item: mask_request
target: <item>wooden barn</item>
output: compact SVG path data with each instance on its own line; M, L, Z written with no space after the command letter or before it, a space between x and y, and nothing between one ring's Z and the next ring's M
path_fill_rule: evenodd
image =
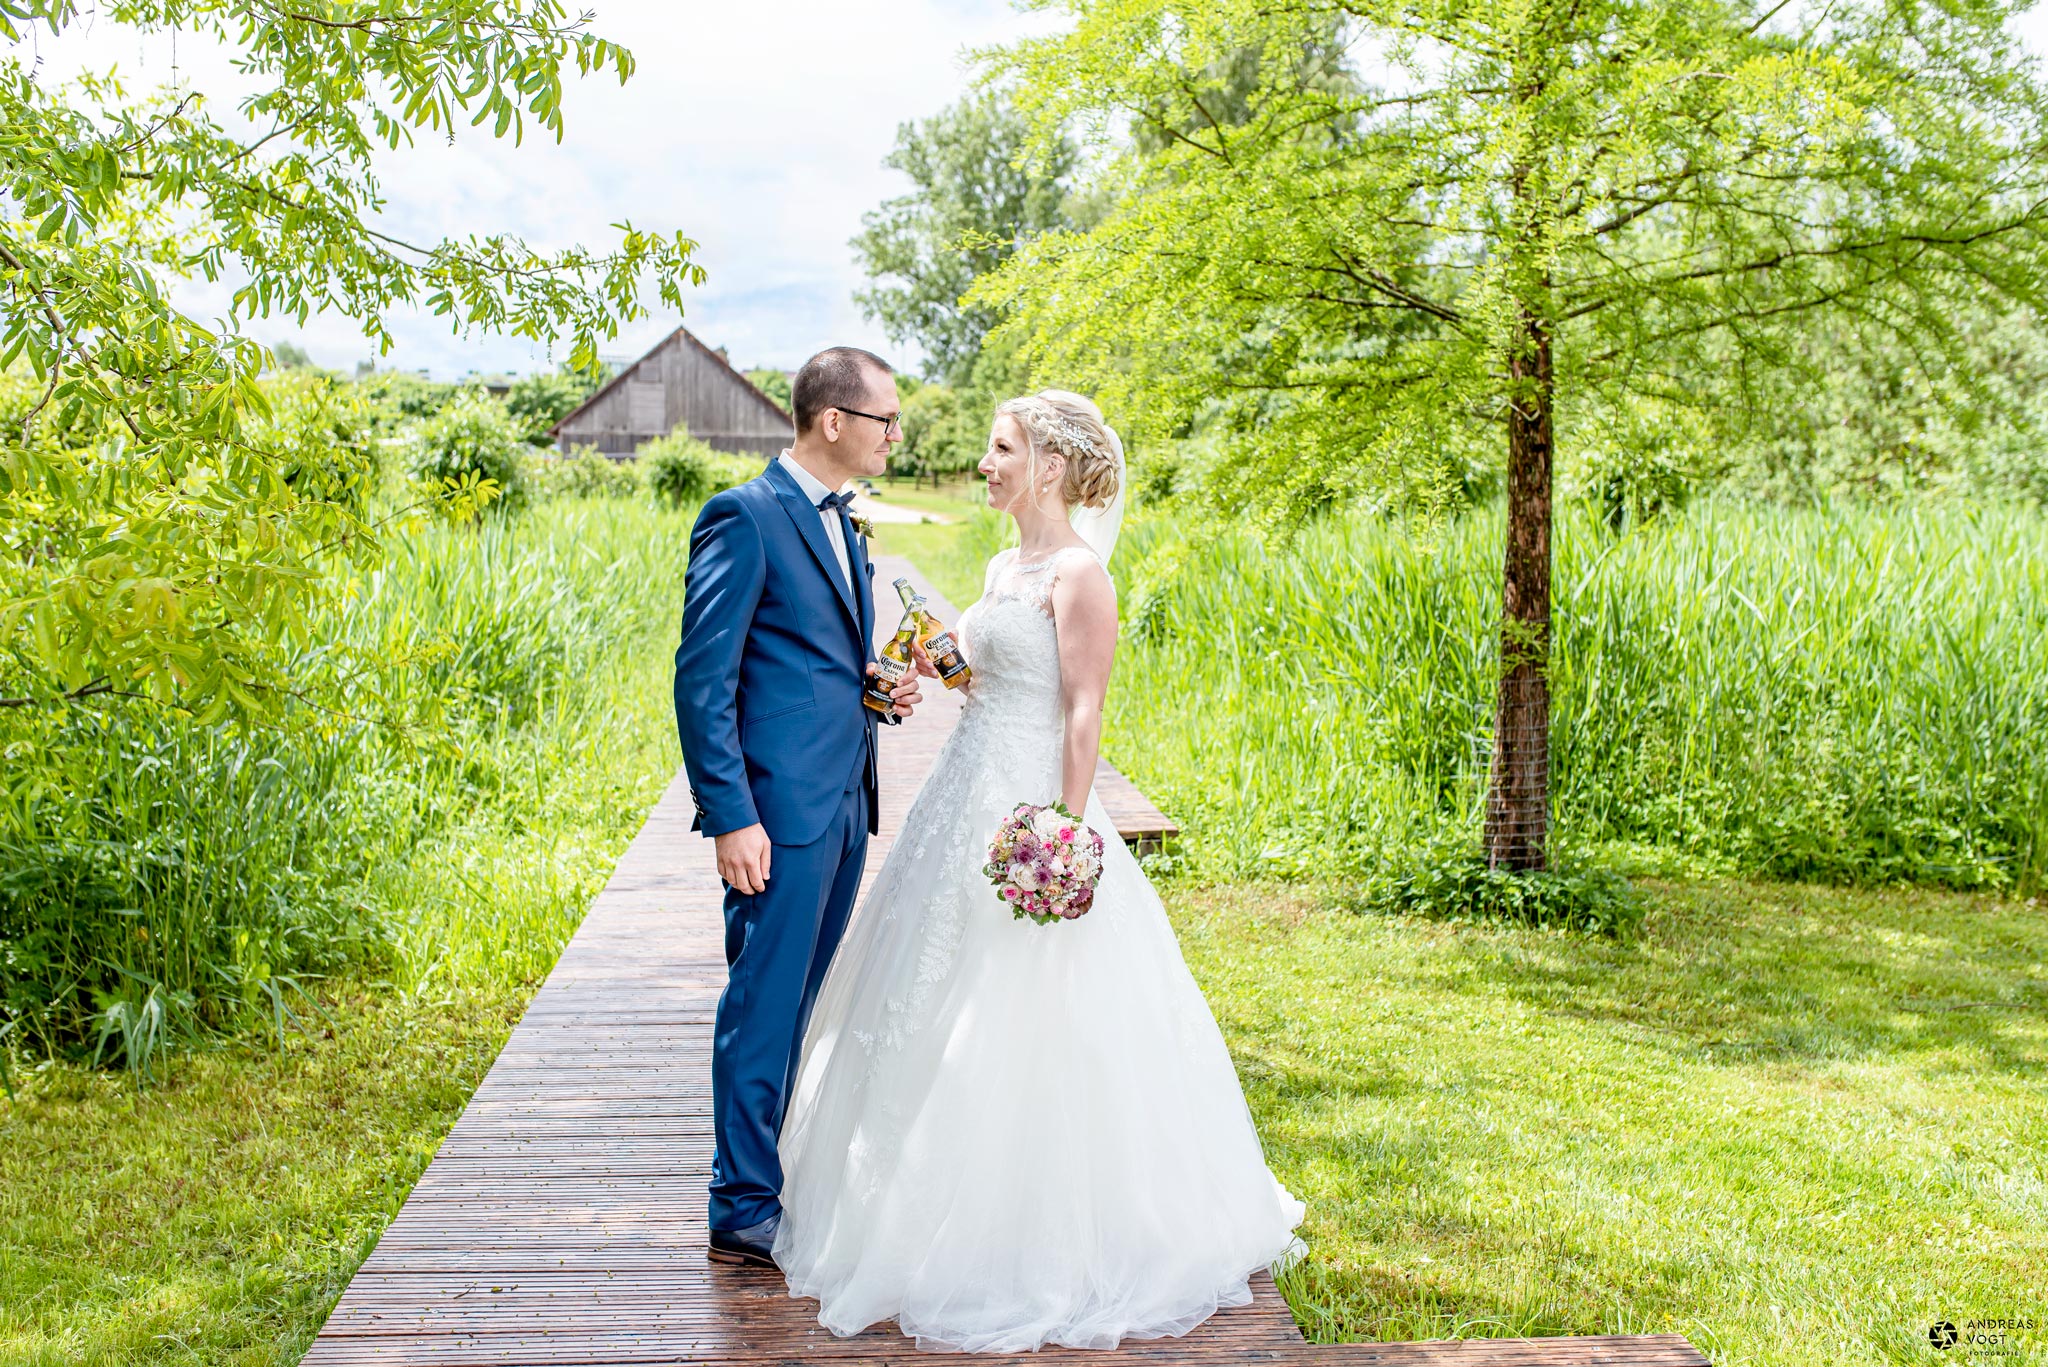
M793 442L793 418L730 364L722 353L708 347L681 325L636 361L626 364L586 401L549 429L562 453L585 444L617 459L632 455L642 443L685 425L690 434L718 450L771 457Z

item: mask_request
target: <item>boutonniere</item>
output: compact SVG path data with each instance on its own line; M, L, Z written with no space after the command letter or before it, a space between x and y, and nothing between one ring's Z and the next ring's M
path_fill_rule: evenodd
M854 514L849 514L853 526L857 533L865 539L872 539L874 534L873 522L865 516Z

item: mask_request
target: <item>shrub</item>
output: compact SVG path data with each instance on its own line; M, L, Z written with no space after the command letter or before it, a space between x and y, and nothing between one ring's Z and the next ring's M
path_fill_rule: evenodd
M567 456L538 455L528 459L525 474L531 497L537 499L564 498L628 498L637 492L640 482L633 467L628 462L613 460L591 446L575 446Z
M751 369L745 372L747 378L759 389L783 408L786 412L793 411L793 404L790 374L777 369Z
M409 466L413 476L438 488L473 475L497 482L501 494L489 507L510 509L519 505L524 493L522 459L524 444L519 428L500 403L481 390L469 390L433 416L414 426L410 441Z
M262 386L270 411L250 419L246 439L252 446L281 456L282 476L302 498L337 504L359 514L367 508L379 488L381 447L372 439L369 409L357 387L315 370L297 368L265 376Z
M586 400L602 380L602 375L588 375L565 366L556 372L539 372L513 380L504 398L505 409L522 430L525 440L531 445L545 447L552 442L549 429Z
M433 417L450 404L462 392L455 384L433 381L421 373L395 370L363 373L355 382L357 392L365 406L371 427L378 434L392 433L411 423Z
M1639 926L1646 910L1644 902L1624 877L1615 872L1564 861L1546 872L1516 872L1490 867L1478 850L1465 839L1442 838L1432 841L1370 887L1366 904L1373 910L1439 919L1501 921L1626 937Z
M647 487L671 505L702 500L717 492L744 482L760 472L761 462L756 458L735 456L716 451L707 444L690 436L685 427L679 426L668 435L642 444L637 453L641 475Z

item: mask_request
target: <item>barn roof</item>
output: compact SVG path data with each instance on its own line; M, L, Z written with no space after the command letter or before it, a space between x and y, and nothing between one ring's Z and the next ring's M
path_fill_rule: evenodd
M559 436L561 429L597 402L625 380L641 362L680 338L717 363L744 389L793 422L793 418L784 407L735 368L723 354L707 346L685 327L680 324L633 360L618 367L612 375L580 404L552 425L549 430L550 436Z

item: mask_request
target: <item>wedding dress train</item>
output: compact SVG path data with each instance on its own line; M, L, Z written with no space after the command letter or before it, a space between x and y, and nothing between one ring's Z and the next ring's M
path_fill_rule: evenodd
M1304 1211L1270 1173L1222 1036L1183 960L1160 900L1093 796L1083 819L1109 837L1094 908L1079 920L1044 926L1013 918L980 871L996 824L1020 801L1047 802L1059 795L1062 718L1056 638L1048 604L1058 566L1079 547L1031 565L1006 552L991 563L983 595L959 623L975 675L962 712L835 957L811 1020L780 1141L784 1212L773 1249L793 1295L818 1298L823 1325L844 1336L893 1317L921 1348L1019 1352L1050 1344L1089 1348L1186 1332L1220 1308L1249 1302L1248 1277L1301 1248L1293 1233Z

